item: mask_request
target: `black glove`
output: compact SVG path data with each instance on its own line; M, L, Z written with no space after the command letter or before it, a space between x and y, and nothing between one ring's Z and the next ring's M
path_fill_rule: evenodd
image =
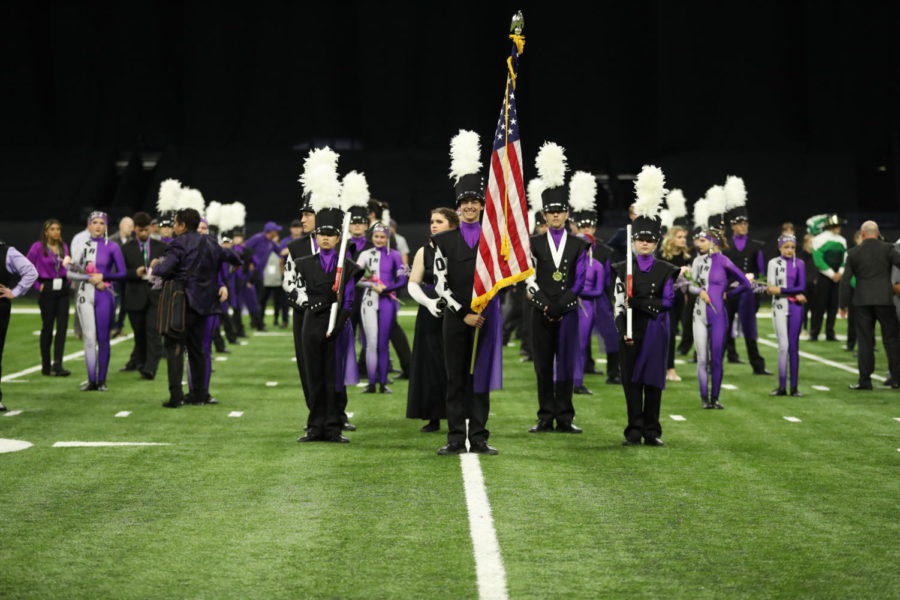
M556 321L560 320L565 313L563 309L558 303L554 302L550 302L545 313L546 317L551 320Z

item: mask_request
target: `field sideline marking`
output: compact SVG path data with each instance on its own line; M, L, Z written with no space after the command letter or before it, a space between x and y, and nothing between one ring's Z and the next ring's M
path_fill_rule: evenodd
M681 415L676 415L674 414L669 416L671 419L677 421L686 421L685 417Z
M127 446L160 446L173 445L169 443L137 442L104 442L100 441L94 442L72 441L58 441L53 444L53 447L104 447Z
M466 453L459 456L464 483L464 487L476 568L478 595L480 600L507 600L508 596L505 572L482 473L477 454Z
M42 365L37 365L26 369L25 370L2 377L0 381L5 382L42 370ZM117 337L110 342L111 346L134 338L133 334L126 334L128 335ZM63 361L75 359L84 356L84 351L82 350L63 357Z
M817 355L802 351L799 351L799 355L802 357L817 361L826 365L843 370L858 376L859 374L858 370L845 364L829 360ZM776 343L771 342L765 339L759 338L758 342L774 348L778 347ZM880 381L885 381L885 377L872 373L871 378Z

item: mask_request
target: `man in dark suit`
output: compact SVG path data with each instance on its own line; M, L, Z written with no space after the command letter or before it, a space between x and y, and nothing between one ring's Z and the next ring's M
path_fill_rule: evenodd
M157 329L157 318L159 291L152 289L147 275L150 263L164 254L167 244L150 237L151 216L145 212L139 212L133 217L135 237L121 246L126 267L125 287L126 291L124 303L134 335L135 344L130 359L122 371L139 370L142 377L148 380L154 379L162 351L162 341Z
M900 324L892 302L893 290L890 277L892 265L900 268L900 253L894 246L881 240L878 225L873 221L867 221L861 225L862 242L848 251L845 269L840 282L840 309L842 317L846 317L851 294L850 281L855 275L856 283L851 296L856 318L859 382L848 387L854 390L872 390L871 375L874 369L875 320L880 323L891 376L890 386L895 389L900 388Z
M227 287L218 285L219 270L224 261L238 266L242 262L236 254L221 247L211 236L198 233L197 228L200 222L200 214L194 209L182 209L176 214L174 231L177 236L166 249L164 256L151 262L151 274L167 280L183 281L186 301L185 324L183 332L176 337L166 335L164 343L167 361L170 398L163 406L174 409L183 404L213 404L217 402L210 396L205 372L210 348L204 345L204 333L209 317L218 313L221 303L227 299ZM185 349L187 349L190 372L191 389L187 397L183 396L182 383Z

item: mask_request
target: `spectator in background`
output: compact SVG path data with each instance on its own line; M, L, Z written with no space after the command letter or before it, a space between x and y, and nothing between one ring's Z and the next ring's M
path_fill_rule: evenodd
M847 253L846 264L840 283L840 298L841 316L846 317L851 295L851 279L855 277L856 285L852 295L852 302L855 308L858 349L859 382L848 387L853 390L872 390L871 375L874 370L875 320L881 324L882 339L886 352L891 375L888 385L895 389L900 388L900 323L893 305L894 288L891 283L891 267L900 267L900 252L892 245L881 240L878 225L873 221L865 221L861 227L862 242Z
M809 341L817 341L822 325L823 318L825 318L825 333L827 342L837 340L834 328L838 305L839 284L843 275L847 249L846 239L841 235L841 227L844 222L837 214L828 215L822 232L815 236L812 243L812 254L815 267L818 272L816 276L816 289L812 302L812 314Z
M125 316L126 312L125 303L126 288L124 280L116 280L113 284L115 296L115 305L116 315L110 337L115 338L120 334L124 326ZM134 223L133 219L128 216L124 216L119 222L117 235L110 239L122 249L124 245L133 239Z
M16 249L0 241L0 373L2 373L2 357L11 314L11 301L25 293L37 281L38 273L34 266ZM7 411L2 402L2 390L0 390L0 411Z
M62 239L61 224L57 219L48 219L43 225L40 240L35 242L28 251L27 258L37 270L38 279L34 286L40 293L38 302L40 307L42 326L40 337L40 348L42 363L42 375L67 376L72 373L62 367L68 322L69 300L69 283L66 277L66 264L72 260L68 247ZM51 344L53 348L51 363ZM54 323L56 330L54 337Z
M401 235L397 233L397 221L390 218L389 223L391 233L391 237L395 240L397 250L401 256L402 264L408 266L409 262L409 246L405 238Z

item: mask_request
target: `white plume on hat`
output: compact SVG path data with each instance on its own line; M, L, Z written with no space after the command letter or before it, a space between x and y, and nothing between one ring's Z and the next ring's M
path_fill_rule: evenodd
M219 226L220 224L223 205L217 201L211 201L206 210L206 218L209 225L214 226Z
M229 204L222 205L220 215L219 224L221 231L230 231L238 227L244 227L246 216L246 209L244 205L239 202Z
M737 176L728 176L724 188L726 199L726 209L731 210L735 208L741 207L746 205L747 195L746 187L742 178Z
M707 229L710 214L709 209L708 202L704 197L695 202L693 209L693 219L694 226L703 229Z
M351 171L344 176L342 183L341 202L343 210L346 211L353 207L366 207L370 198L370 193L365 175L356 171Z
M481 168L481 164L480 139L478 134L472 131L462 129L451 139L450 148L451 163L450 176L456 184L464 176L479 172Z
M720 185L715 185L708 189L705 197L708 203L709 216L724 215L726 211L726 196L725 189Z
M565 179L565 173L568 169L567 161L564 148L553 142L545 142L541 147L535 159L535 163L539 176L544 183L546 189L552 189L564 185Z
M592 211L595 209L595 198L597 190L597 185L595 177L590 172L578 171L572 175L569 185L569 204L573 212Z
M634 184L636 199L632 206L636 216L652 217L657 215L661 203L667 191L664 187L665 183L665 178L661 169L651 165L644 165Z
M666 205L674 220L687 215L686 203L686 199L681 189L675 188L670 191L666 197Z
M542 210L542 194L546 186L542 179L539 177L535 177L530 180L527 187L527 196L529 208L532 211L538 211Z
M304 182L304 187L310 194L310 204L316 212L325 209L341 209L341 185L336 170L329 165L322 164L304 172L302 178Z
M304 161L303 170L298 180L302 185L304 193L310 193L310 185L308 178L314 171L325 170L330 170L334 172L336 178L337 167L339 155L328 147L311 149Z
M201 192L195 188L183 187L178 198L178 210L189 209L195 209L203 218L205 210L205 202Z
M669 209L664 208L660 209L658 214L662 227L668 229L672 227L674 223L675 218L672 213Z
M178 209L178 199L182 189L181 183L178 179L168 178L161 182L158 194L158 199L156 205L158 213L172 212Z

